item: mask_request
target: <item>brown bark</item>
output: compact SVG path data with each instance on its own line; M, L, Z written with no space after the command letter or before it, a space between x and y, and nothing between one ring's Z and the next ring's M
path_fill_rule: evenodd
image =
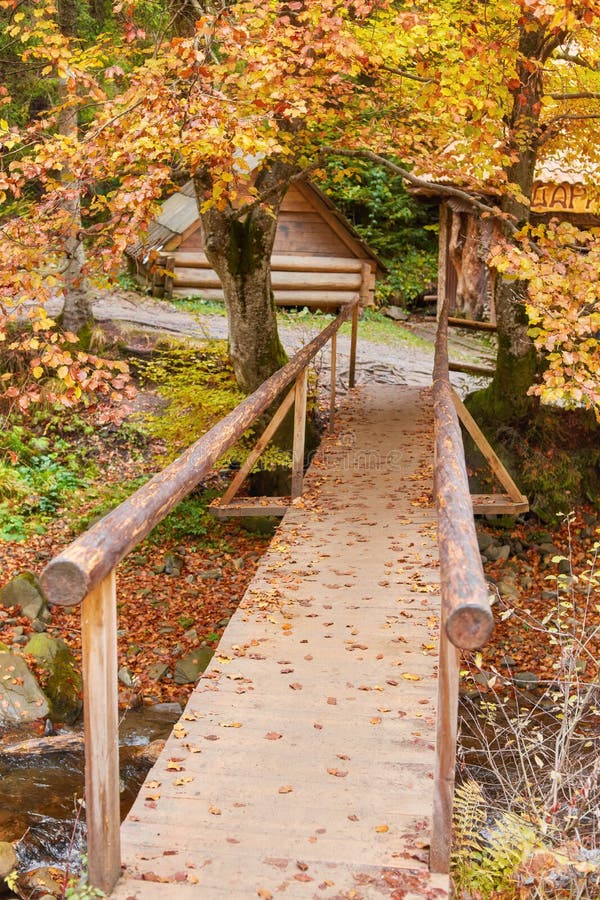
M63 329L78 334L93 324L93 314L90 289L85 276L85 250L82 238L81 203L79 190L70 172L64 170L62 178L68 190L62 202L63 208L68 214L68 224L63 243L65 260L63 274L64 301L61 322ZM64 136L76 139L78 130L77 107L71 104L66 79L60 78L59 83L59 104L61 108L58 117L58 131ZM62 0L59 11L61 28L65 34L72 34L75 28L76 12L73 3Z
M240 219L231 204L221 211L213 207L201 215L205 252L222 283L228 316L230 354L237 382L242 390L250 393L286 362L286 356L278 336L274 299L271 284L270 260L277 227L277 215L293 171L292 167L278 160L262 168L254 184L258 191L269 198L264 204L256 204ZM208 172L195 175L195 186L200 208L212 189Z
M521 226L529 220L532 191L540 137L540 116L544 91L542 65L565 36L556 34L548 37L544 27L532 22L531 31L523 26L520 35L516 85L511 91L513 100L509 121L508 151L515 162L506 171L508 183L518 188L519 194L507 194L502 203L502 209L509 217L513 225ZM538 362L531 338L527 335L528 323L525 308L527 296L527 283L499 277L496 283L495 308L499 339L496 374L488 389L479 398L479 405L488 407L487 413L498 422L517 422L531 415L538 404L526 393L536 377ZM507 229L507 238L513 238Z

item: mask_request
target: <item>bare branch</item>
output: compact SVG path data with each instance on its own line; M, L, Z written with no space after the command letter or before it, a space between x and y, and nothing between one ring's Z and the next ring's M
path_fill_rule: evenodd
M575 100L600 99L600 92L573 92L571 93L549 93L547 96L555 100Z

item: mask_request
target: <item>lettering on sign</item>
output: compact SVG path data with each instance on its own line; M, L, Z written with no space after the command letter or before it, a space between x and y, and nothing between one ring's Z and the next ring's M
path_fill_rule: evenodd
M581 213L596 212L598 206L596 190L590 186L579 183L573 183L547 184L539 182L534 184L531 205L534 212L566 212Z

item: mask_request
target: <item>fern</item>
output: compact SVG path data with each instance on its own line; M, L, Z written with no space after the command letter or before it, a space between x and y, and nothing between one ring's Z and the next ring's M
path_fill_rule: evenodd
M452 872L456 891L487 900L498 897L508 900L519 896L518 877L520 868L535 848L543 845L536 828L513 812L506 812L486 828L489 811L481 786L472 780L456 789L454 813L455 843L452 860Z

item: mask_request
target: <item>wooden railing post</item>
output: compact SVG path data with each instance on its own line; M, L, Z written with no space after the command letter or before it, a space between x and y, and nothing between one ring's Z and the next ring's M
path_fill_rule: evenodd
M441 621L440 633L436 738L436 759L434 779L434 790L432 830L430 849L430 870L435 873L448 873L449 868L452 833L452 815L455 773L459 683L459 651L451 643L445 634L445 622Z
M336 405L336 376L337 354L337 333L334 333L331 339L331 370L330 393L330 406L329 427L329 431L332 432L334 428Z
M356 364L357 340L358 332L358 320L359 308L357 303L353 309L352 317L351 334L350 359L349 366L349 387L351 388L355 387Z
M107 892L111 890L120 874L120 812L119 779L118 711L116 590L114 568L105 579L84 598L81 611L85 746L85 793L89 880L91 885Z
M297 377L295 386L294 424L293 447L292 477L291 496L293 500L302 494L304 467L305 435L307 400L307 377L308 371L305 367Z

